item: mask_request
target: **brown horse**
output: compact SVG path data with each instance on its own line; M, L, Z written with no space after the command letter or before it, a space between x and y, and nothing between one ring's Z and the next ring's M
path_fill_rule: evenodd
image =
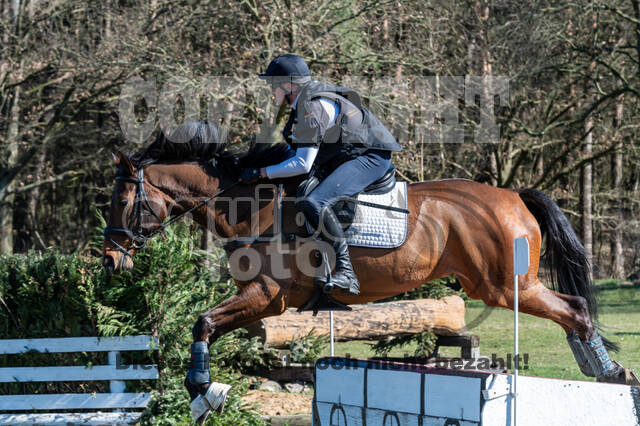
M360 295L333 294L334 298L346 304L366 303L402 293L439 277L455 275L470 298L482 300L488 306L513 309L513 274L512 247L514 238L526 236L530 245L530 270L519 279L519 308L522 312L552 320L564 329L582 371L603 381L619 383L633 382L633 374L616 363L604 373L596 370L581 346L587 347L596 337L596 308L589 266L584 249L564 215L555 203L540 191L502 189L462 179L415 183L408 185L408 237L398 249L387 249L351 247L350 253L361 287ZM278 187L264 180L254 184L237 183L235 171L240 166L274 163L267 150L251 152L231 165L221 154L213 156L217 161L206 166L196 163L170 164L151 163L143 169L124 154L116 158L117 176L105 238L103 264L114 272L133 268L134 253L143 246L146 238L162 229L161 222L170 216L177 217L191 209L194 221L225 239L270 234L275 231L273 208ZM225 333L252 323L262 318L281 314L289 307L300 307L308 301L314 290L314 277L305 275L297 266L296 241L278 241L277 251L272 241L251 243L252 256L241 257L238 262L241 276L254 268L250 278L236 279L238 293L202 314L193 328L194 341L213 342ZM549 289L537 278L544 234L546 238L546 250L557 291ZM284 201L282 211L286 232L300 231L293 203ZM196 386L187 382L192 399L207 389L206 383ZM249 243L226 247L227 255L233 258L236 251L247 249ZM284 193L295 194L296 182L284 181ZM233 205L233 200L257 201ZM281 270L291 271L288 277L281 278ZM205 206L200 200L214 196ZM256 190L261 183L262 190L258 200ZM603 338L605 346L612 348L612 344Z

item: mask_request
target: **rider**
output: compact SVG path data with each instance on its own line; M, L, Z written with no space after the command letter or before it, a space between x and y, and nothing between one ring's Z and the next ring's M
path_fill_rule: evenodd
M313 172L323 181L306 197L298 201L297 205L314 229L319 229L321 237L331 244L336 254L336 269L331 278L331 283L348 293L359 294L359 284L352 267L346 242L342 227L331 206L342 197L352 197L383 176L391 166L390 151L400 151L401 147L390 133L375 116L361 104L360 96L354 90L311 80L309 68L301 57L291 54L276 56L259 77L269 82L278 106L285 102L291 106L290 115L282 133L291 150L290 157L281 163L257 169L244 169L240 179L248 183L259 178L283 178Z

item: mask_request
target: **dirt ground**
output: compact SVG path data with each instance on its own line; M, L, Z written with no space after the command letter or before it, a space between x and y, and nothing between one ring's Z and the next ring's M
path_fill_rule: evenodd
M256 390L250 390L247 395L242 398L247 403L253 405L257 405L257 412L263 415L269 416L291 414L310 414L313 395L283 392L276 392Z

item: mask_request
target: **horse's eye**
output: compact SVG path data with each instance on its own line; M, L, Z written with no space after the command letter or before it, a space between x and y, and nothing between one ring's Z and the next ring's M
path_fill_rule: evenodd
M123 207L127 205L129 201L130 200L125 199L124 199L120 200L121 207L122 205Z

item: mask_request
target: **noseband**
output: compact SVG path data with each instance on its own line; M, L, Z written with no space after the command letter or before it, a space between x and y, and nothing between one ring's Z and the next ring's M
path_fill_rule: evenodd
M114 179L137 184L136 195L134 207L131 217L137 218L138 222L137 229L133 231L129 228L105 227L103 233L105 239L114 245L118 251L129 257L134 258L127 249L112 239L111 234L123 234L129 237L133 242L132 248L139 250L145 248L148 240L158 233L162 232L170 225L193 211L205 206L209 201L235 186L239 182L236 182L212 195L208 197L197 205L189 209L165 222L155 213L149 202L144 186L144 169L140 168L137 174L137 178L121 175L117 175ZM145 206L150 214L158 220L159 227L146 235L143 232L142 219L143 213Z

